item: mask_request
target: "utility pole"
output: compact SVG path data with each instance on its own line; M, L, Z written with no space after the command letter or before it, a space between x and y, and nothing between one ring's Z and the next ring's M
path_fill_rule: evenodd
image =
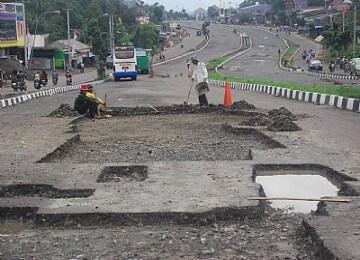
M25 31L24 40L24 56L25 68L28 69L28 43L29 45L27 37L28 35L27 30L28 32L27 28L26 21L25 2L23 1L22 0L23 8L23 17L24 15L23 19Z
M357 6L355 2L354 4L354 24L353 41L353 58L355 58L356 52L357 36L357 31L356 33L357 27Z
M66 9L67 15L67 25L68 41L68 69L72 70L71 61L71 55L72 57L71 51L71 47L70 30L70 24L69 13L70 9Z

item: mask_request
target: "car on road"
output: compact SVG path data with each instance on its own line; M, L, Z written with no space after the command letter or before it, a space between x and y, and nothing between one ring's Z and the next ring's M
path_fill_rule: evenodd
M356 75L356 76L360 75L360 58L354 58L350 63L350 71L352 75Z
M308 71L322 71L323 69L323 65L320 60L311 60L308 66Z
M106 68L108 69L112 69L113 67L113 59L112 55L108 55L110 56L107 56L106 61Z

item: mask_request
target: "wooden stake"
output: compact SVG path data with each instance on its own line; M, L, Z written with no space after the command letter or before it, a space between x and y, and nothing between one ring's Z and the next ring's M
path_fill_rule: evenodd
M338 197L323 197L319 199L309 198L277 198L259 197L251 197L247 199L250 200L267 201L278 200L282 200L301 201L306 201L325 202L336 202L347 203L351 202L351 200L346 198Z

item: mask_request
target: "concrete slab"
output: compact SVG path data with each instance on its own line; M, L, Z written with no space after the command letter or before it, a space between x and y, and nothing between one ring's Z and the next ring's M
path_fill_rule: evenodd
M341 259L345 260L356 259L360 259L360 221L358 217L360 213L360 197L350 197L352 201L351 203L335 203L326 205L327 216L311 216L304 219L304 225L310 234L312 238L317 244L319 251L320 259Z
M138 222L146 222L146 217L150 221L165 221L169 219L179 221L186 219L189 214L196 219L198 214L201 219L209 217L219 219L223 218L261 216L261 208L257 202L247 200L248 196L259 196L259 186L252 182L252 167L244 162L234 161L204 162L157 162L148 164L148 178L143 181L137 181L126 179L119 182L95 183L104 165L84 165L74 168L67 166L67 173L62 166L54 164L51 171L45 178L45 172L51 169L46 165L39 165L39 169L44 174L32 174L26 178L28 183L44 183L51 184L58 188L93 188L96 192L91 196L86 198L52 199L26 198L25 203L23 198L12 199L4 198L0 200L0 207L25 207L38 207L37 215L49 221L58 221L71 218L79 218L91 222L98 217L104 218L115 215L119 219L136 217ZM3 177L7 183L11 183L11 176Z

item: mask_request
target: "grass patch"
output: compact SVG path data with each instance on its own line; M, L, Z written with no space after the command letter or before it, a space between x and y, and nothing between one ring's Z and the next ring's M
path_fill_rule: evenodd
M292 42L288 41L289 48L287 50L284 54L282 58L283 62L286 64L292 64L293 60L290 60L291 56L292 57L299 47L299 45L295 44Z
M242 77L237 77L225 75L214 71L209 71L209 78L213 80L228 80L232 82L245 83L257 84L274 86L286 88L290 89L295 90L310 92L314 92L324 94L335 95L354 98L360 98L360 88L351 87L345 86L340 86L328 87L315 84L312 85L296 83L297 82L277 81L257 79Z
M208 70L212 71L215 70L216 66L217 66L226 60L228 58L225 56L220 56L222 57L218 57L210 60L207 65Z

